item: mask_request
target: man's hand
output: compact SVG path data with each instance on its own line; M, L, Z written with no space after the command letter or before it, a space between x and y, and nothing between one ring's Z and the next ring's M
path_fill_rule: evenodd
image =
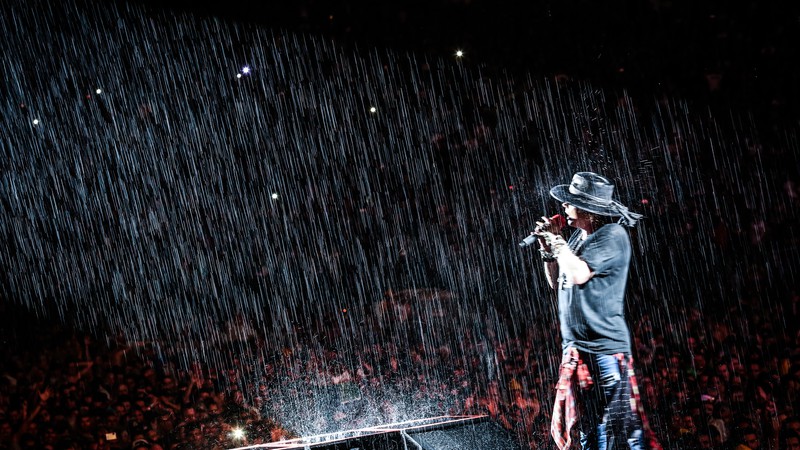
M538 235L542 244L542 248L551 253L556 257L557 257L563 249L568 248L567 243L562 236L553 233L548 231L543 231L536 234Z
M533 234L537 234L541 232L549 232L554 234L558 234L565 225L563 217L559 215L556 215L551 218L545 217L547 216L542 216L540 220L536 222L536 227Z
M52 393L51 389L48 387L42 391L38 392L38 395L40 399L41 403L45 403L51 397Z
M556 236L564 226L564 220L559 214L549 218L543 215L540 220L536 222L536 226L534 230L531 234L538 237L538 242L540 247L540 251L544 257L547 256L552 256L552 249L548 241L544 237L543 233L548 233Z

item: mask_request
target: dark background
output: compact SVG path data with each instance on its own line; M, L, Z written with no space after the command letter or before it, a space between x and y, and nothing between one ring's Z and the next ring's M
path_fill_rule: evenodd
M623 88L635 95L677 95L708 102L713 106L740 108L777 121L798 119L798 44L800 40L800 8L797 1L716 1L684 2L659 0L600 2L587 0L504 2L493 0L444 0L388 1L345 0L329 1L276 1L235 0L197 3L189 0L133 0L155 10L165 9L217 17L332 38L341 45L449 55L461 48L465 53L465 63L483 65L491 69L588 80L609 88Z
M0 116L9 131L0 164L10 174L1 188L2 288L16 302L103 338L164 343L153 355L186 368L197 358L221 369L244 363L241 391L254 396L264 362L282 361L278 347L300 341L301 348L334 349L332 358L356 361L368 342L424 342L401 320L383 337L359 321L387 291L406 292L399 301L425 305L408 286L424 286L455 293L449 314L433 315L427 305L413 310L457 350L452 361L486 360L494 350L464 340L464 335L523 336L524 345L539 353L537 369L523 367L538 398L549 398L558 360L557 322L540 292L546 287L535 252L521 252L516 244L540 211L556 211L546 188L569 179L575 167L597 167L619 181L624 202L647 216L647 224L636 231L636 260L629 299L636 331L648 341L663 337L665 344L646 350L693 361L687 338L708 339L705 323L730 327L740 355L786 328L796 337L796 289L798 177L796 125L770 135L724 108L749 109L760 119L797 121L797 8L743 2L687 8L671 3L526 2L523 9L485 1L405 3L325 2L196 4L147 2L155 20L142 19L139 7L126 16L52 2L40 9L18 0L17 17L6 22L4 71L10 93ZM439 60L463 48L467 70L440 73L425 95L405 85L395 93L374 78L383 71L389 80L420 79L433 69L380 67L403 58L344 59L339 77L305 62L317 55L307 43L279 46L293 72L263 71L240 83L232 78L243 54L260 58L275 41L231 38L246 26L222 27L213 35L160 12L167 8L334 39L341 46L421 52ZM206 357L240 317L249 318L268 346L236 345ZM7 361L32 343L32 319L15 311L1 316L15 319L7 328ZM317 98L353 127L341 133L313 106L288 95L286 102L273 100L291 90ZM503 77L482 77L506 71L592 83L505 83ZM613 94L618 87L642 98L667 98L662 109L637 113L645 102ZM312 423L300 402L293 401L287 425ZM375 99L397 107L372 118L362 111ZM473 95L487 80L499 82L497 93ZM453 371L450 363L431 374L435 386ZM474 371L476 390L488 386L488 371ZM513 112L538 103L546 105L538 115ZM532 97L499 98L517 86ZM419 95L430 108L406 101L405 92ZM731 351L731 340L725 339L708 349ZM704 101L722 111L709 116L698 104ZM286 375L302 374L293 364L281 364ZM367 75L351 76L356 63L365 65ZM298 137L292 144L269 137L278 135ZM560 89L555 105L541 101ZM193 61L203 61L201 74L191 71ZM141 234L137 223L157 223ZM274 389L294 396L277 381ZM691 98L691 108L675 96Z

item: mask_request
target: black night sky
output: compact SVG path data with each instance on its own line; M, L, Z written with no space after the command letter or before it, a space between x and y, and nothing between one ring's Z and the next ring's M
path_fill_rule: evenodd
M623 87L643 95L676 94L715 104L756 109L777 118L796 117L800 70L795 62L800 56L800 7L796 2L718 1L692 2L670 1L553 1L499 2L491 0L373 1L310 1L276 2L242 1L197 3L184 0L154 1L140 0L153 9L165 8L205 16L221 17L333 38L339 43L368 48L375 47L443 55L463 49L470 63L487 65L496 69L526 71L543 75L561 74L576 78L593 80L610 87Z

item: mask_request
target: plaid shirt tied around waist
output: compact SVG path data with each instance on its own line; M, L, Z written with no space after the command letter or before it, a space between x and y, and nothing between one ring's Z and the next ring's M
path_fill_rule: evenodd
M584 390L591 388L594 383L590 372L579 351L573 347L569 347L565 352L561 362L551 423L551 433L557 447L561 450L568 450L571 444L571 429L578 420L579 411L574 389L578 388ZM623 376L616 398L609 402L610 416L620 418L622 422L621 426L627 435L635 429L641 429L645 435L646 445L651 448L660 448L648 425L645 414L642 409L637 381L633 367L633 358L621 353L613 355L620 365L620 372Z

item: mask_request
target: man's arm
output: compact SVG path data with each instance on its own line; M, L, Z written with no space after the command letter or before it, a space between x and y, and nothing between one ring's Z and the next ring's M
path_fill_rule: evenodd
M563 237L549 232L543 232L538 235L544 240L544 244L543 248L548 248L556 259L556 263L545 263L545 271L550 285L554 288L553 275L558 273L559 267L566 275L573 284L581 285L589 281L594 274L590 269L586 263L572 252Z
M577 285L581 285L589 281L594 275L594 271L593 273L585 262L573 253L567 246L556 255L558 264L573 283Z
M544 270L547 281L550 287L554 289L556 288L555 283L556 278L557 280L558 273L559 267L558 269L558 264L554 261L544 261L543 266Z
M531 233L537 237L540 253L543 259L543 267L547 282L552 289L557 289L556 282L558 277L559 269L557 262L552 254L552 250L546 238L540 233L547 232L556 235L564 225L561 223L554 222L546 216L542 216L541 220L536 222L536 229Z

